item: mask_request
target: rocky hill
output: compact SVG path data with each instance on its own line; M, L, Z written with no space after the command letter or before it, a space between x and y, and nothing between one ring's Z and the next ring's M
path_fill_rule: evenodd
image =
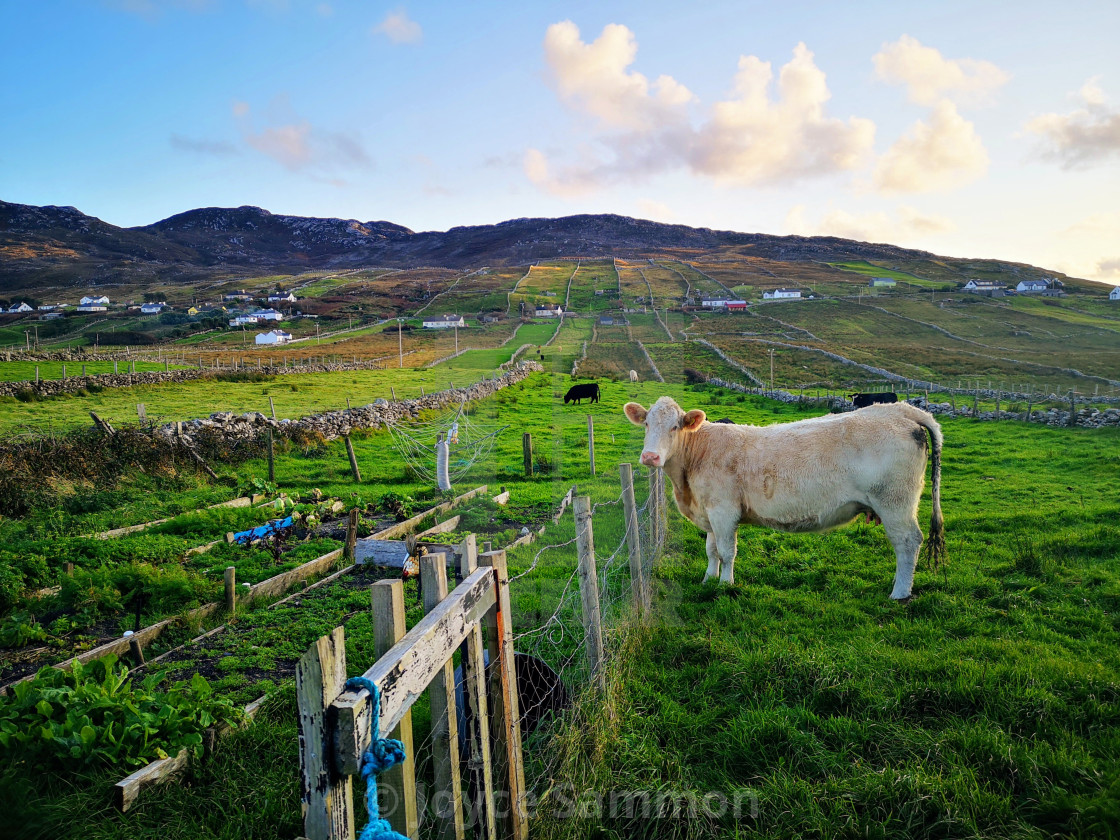
M445 232L416 232L389 222L277 215L256 207L195 209L143 227L119 228L70 207L40 207L0 202L0 290L126 279L188 280L218 271L246 273L358 265L397 267L430 265L454 268L526 263L540 259L609 255L632 258L669 254L694 255L729 249L743 255L782 261L824 261L865 259L907 262L941 259L925 252L830 237L773 236L670 225L615 215L579 215L554 219L522 218L491 225L452 228ZM1017 275L1031 267L986 260L987 267Z

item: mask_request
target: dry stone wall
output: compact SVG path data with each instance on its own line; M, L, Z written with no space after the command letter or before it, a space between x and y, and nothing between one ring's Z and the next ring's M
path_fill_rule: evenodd
M467 387L448 389L413 399L391 401L381 398L368 405L303 417L299 419L273 419L259 412L240 414L219 412L204 418L178 423L168 423L156 429L156 434L171 439L180 437L189 443L204 429L209 436L217 433L230 441L256 438L263 430L272 429L278 436L291 436L297 433L318 433L328 440L337 438L359 429L377 429L386 425L417 418L422 411L437 409L467 401L487 398L502 389L519 383L532 374L545 370L538 362L522 361L513 369L492 379L486 379Z

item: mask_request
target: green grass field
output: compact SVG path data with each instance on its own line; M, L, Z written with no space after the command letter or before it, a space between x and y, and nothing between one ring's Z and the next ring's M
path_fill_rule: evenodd
M533 837L833 837L1104 837L1120 826L1120 663L1120 529L1115 485L1120 433L958 420L944 423L943 497L950 559L940 571L921 566L910 604L887 600L895 561L881 528L859 523L825 535L793 535L743 527L734 589L704 587L702 534L671 511L669 551L655 569L655 616L650 628L611 634L607 694L588 693L547 739L534 739L528 771L541 805L532 827ZM269 682L272 698L259 722L227 740L187 780L150 794L127 816L113 813L108 792L121 770L37 774L11 765L1 771L0 800L18 837L40 838L65 832L100 838L233 838L300 834L293 694L283 679ZM617 498L619 461L636 461L643 433L621 416L622 403L671 393L686 407L748 423L785 422L813 412L701 387L604 381L602 403L593 407L564 407L557 398L568 377L542 374L475 407L477 422L513 425L488 456L457 488L484 483L510 488L514 522L547 513L573 482L599 503ZM110 523L137 521L229 497L197 479L140 476L118 488L75 488L75 504L3 523L5 544L55 541L50 569L80 546L70 535ZM301 648L350 613L348 656L355 671L371 663L365 595L338 590L336 597L276 616L244 616L245 646L230 650L220 689L243 699L257 683L251 675ZM384 431L354 438L365 483L354 487L340 442L307 451L292 446L277 458L277 484L292 494L318 488L328 495L422 494L426 487L406 474ZM575 562L570 548L546 553L534 573L514 585L514 633L535 627L550 611ZM718 804L718 795L757 803L757 814L630 818L609 807L611 791L643 791ZM184 519L167 533L126 539L111 563L162 550L173 563L175 540L202 540L230 524L214 514ZM606 556L622 536L621 524L609 506L595 515L596 545ZM521 430L533 434L539 476L521 476ZM604 805L559 818L565 790ZM598 476L589 476L586 451L586 413L594 414ZM265 475L263 461L219 469L242 483ZM481 506L469 527L516 533ZM558 662L579 650L579 639L536 650ZM531 545L510 557L512 571L528 569L536 549ZM545 536L556 544L572 537L570 516ZM371 389L420 384L382 373ZM564 357L583 326L564 322ZM928 489L919 520L929 523ZM412 591L408 621L419 620ZM572 688L585 685L575 668Z

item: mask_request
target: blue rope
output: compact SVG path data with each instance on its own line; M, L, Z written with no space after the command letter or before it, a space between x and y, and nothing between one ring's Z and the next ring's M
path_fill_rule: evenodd
M369 821L360 833L358 840L408 840L404 836L394 831L387 820L380 818L376 779L378 774L405 760L406 756L404 746L400 740L379 738L380 695L376 685L366 677L353 677L346 682L346 689L355 691L363 689L369 692L371 708L370 745L361 757L360 772L366 783L366 804Z

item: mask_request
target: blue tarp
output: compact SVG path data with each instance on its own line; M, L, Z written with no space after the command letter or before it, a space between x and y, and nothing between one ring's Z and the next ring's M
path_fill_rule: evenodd
M240 532L234 534L234 541L242 544L247 543L270 536L280 531L291 527L293 521L291 516L284 519L273 520L263 525L246 531Z

